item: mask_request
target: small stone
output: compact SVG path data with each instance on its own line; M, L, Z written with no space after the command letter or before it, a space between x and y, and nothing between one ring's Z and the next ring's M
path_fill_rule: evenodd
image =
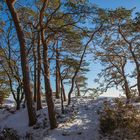
M76 134L80 135L83 133L81 132L79 132Z
M64 136L69 136L71 134L69 132L65 131L61 134Z

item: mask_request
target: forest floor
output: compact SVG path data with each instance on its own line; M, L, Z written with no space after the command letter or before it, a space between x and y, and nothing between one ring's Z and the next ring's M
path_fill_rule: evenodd
M14 129L17 133L18 137L19 140L100 140L99 121L99 117L98 112L103 109L102 108L103 104L104 101L110 99L108 98L100 98L95 100L89 97L85 98L81 98L75 99L77 98L72 98L72 103L69 107L65 107L65 111L66 110L64 114L61 113L61 107L59 99L55 101L56 105L57 118L58 122L58 128L51 130L49 128L49 123L47 118L46 117L48 113L47 112L47 108L45 107L41 110L37 112L38 121L36 125L32 127L28 127L28 119L27 112L26 108L19 111L13 112L15 111L10 111L10 112L5 109L0 109L0 131L1 131L5 128L10 128Z

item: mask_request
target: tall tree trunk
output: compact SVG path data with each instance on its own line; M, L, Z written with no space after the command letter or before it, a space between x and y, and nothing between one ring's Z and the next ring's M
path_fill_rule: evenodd
M34 65L34 102L36 102L37 96L37 71L36 68L37 70L37 66L36 53L36 47L34 41L34 37L33 39L33 51Z
M139 95L140 97L140 69L137 77L137 84Z
M48 45L45 40L44 37L44 31L41 32L43 47L43 58L44 70L44 74L45 88L46 102L47 100L48 109L50 124L51 129L53 129L57 127L56 117L54 104L53 99L53 95L51 86L50 81L50 70L48 56Z
M60 97L60 77L58 65L59 61L58 63L59 59L59 55L58 48L56 48L56 98L59 99Z
M43 28L43 24L44 12L47 7L49 1L48 0L44 0L43 5L40 12L40 25L41 33L41 37L43 48L43 59L44 73L45 89L46 100L47 102L48 108L48 112L49 116L50 124L51 129L53 129L57 127L57 123L56 118L55 109L53 99L53 95L50 82L50 70L48 56L48 45L49 41L48 44L45 39L44 29Z
M16 110L20 110L20 91L17 90L17 95L16 106Z
M61 88L64 101L66 101L67 100L65 90L62 78L61 80Z
M41 55L40 50L41 52L40 47L40 35L38 32L38 45L37 49L38 61L37 76L37 110L38 110L42 109L41 98L41 80L40 82L41 74Z
M20 110L20 94L21 88L20 84L17 88L17 93L16 106L16 110Z
M58 56L57 63L57 70L59 74L59 82L62 82L61 83L61 92L60 90L61 94L61 111L63 115L64 112L64 106L63 102L66 101L65 89L64 88L63 81L61 76L60 67L59 61L59 57ZM60 83L59 84L60 87ZM57 51L57 53L58 53L58 52Z
M22 30L22 27L21 27L18 15L15 9L14 8L14 2L16 1L10 0L6 0L6 2L10 12L13 19L17 34L18 40L19 40L20 48L21 64L22 69L23 79L24 90L27 102L27 106L29 119L29 125L31 126L35 124L37 120L36 118L36 114L32 104L32 93L30 87L30 86L29 69L27 56L26 49L24 34Z

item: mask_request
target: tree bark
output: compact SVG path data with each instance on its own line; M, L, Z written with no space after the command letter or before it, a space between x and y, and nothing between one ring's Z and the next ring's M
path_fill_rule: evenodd
M63 98L64 101L67 101L65 90L62 78L61 80L61 87Z
M77 90L77 96L81 96L79 86L76 80L75 83Z
M34 102L36 102L37 98L37 71L36 68L37 70L37 65L36 52L36 47L34 41L34 37L33 39L33 51L34 65Z
M45 40L44 37L44 31L41 31L42 40L43 46L43 57L44 73L45 88L46 102L47 100L48 109L50 124L51 129L53 129L57 127L57 123L56 118L55 109L53 99L53 95L51 86L50 81L50 70L48 56L48 45Z
M59 61L58 63L59 59L59 55L58 48L56 48L56 99L59 99L60 97L60 77L58 65Z
M62 114L64 114L64 110L63 97L63 90L61 88L61 110Z
M16 105L16 110L20 110L20 103L21 105L20 98L21 86L20 84L17 88L17 92Z
M27 107L29 119L29 126L31 126L35 124L37 120L36 118L36 114L33 107L32 102L32 93L30 87L30 86L29 69L27 57L25 41L24 34L22 30L22 27L21 27L18 15L15 9L14 8L14 2L16 1L10 0L6 0L7 5L11 14L12 18L13 19L17 34L18 40L19 40L20 48L21 64L22 69L23 79L24 90L27 102Z
M40 25L41 33L41 37L43 48L43 58L44 74L45 88L46 102L47 100L48 112L49 116L50 124L51 129L53 129L57 127L57 123L56 118L55 109L53 99L53 95L50 82L50 69L49 65L48 50L48 45L49 41L48 44L45 39L45 35L43 27L43 24L44 12L47 7L49 1L48 0L44 0L43 5L40 12L40 21L39 19L40 24L38 25Z
M65 92L65 90L62 77L61 75L60 68L59 59L58 61L58 70L60 78L61 88L61 93L64 101L66 101L67 100Z

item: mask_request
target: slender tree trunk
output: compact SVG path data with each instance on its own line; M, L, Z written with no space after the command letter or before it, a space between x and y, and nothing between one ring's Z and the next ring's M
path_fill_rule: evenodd
M58 72L60 77L61 87L61 92L60 90L61 94L61 111L63 115L64 112L64 106L63 102L66 101L66 97L64 88L63 81L61 75L60 68L59 59L57 59L58 61L57 62Z
M140 69L137 77L137 84L139 96L140 96Z
M65 90L62 78L61 81L61 88L64 101L67 101Z
M61 110L62 114L64 114L64 110L63 99L63 90L61 88Z
M37 71L36 68L37 70L37 66L36 53L36 47L34 43L34 38L33 40L33 51L34 65L34 102L36 102L37 98Z
M137 74L137 86L139 97L140 95L140 65L134 52L133 51L131 42L129 45L129 49L133 58L136 68Z
M17 88L17 93L16 106L16 110L20 110L20 90L21 89Z
M60 77L58 65L59 61L58 63L59 59L59 55L58 48L56 48L56 99L59 99L60 97Z
M37 76L37 110L38 110L42 109L41 98L41 80L40 82L41 74L41 55L40 50L41 52L40 47L40 35L38 32L38 45L37 49L38 61Z
M87 42L84 47L83 53L82 53L80 61L78 66L75 72L73 77L72 78L71 86L70 90L68 94L68 104L66 105L70 105L71 101L71 95L73 91L75 82L75 79L80 69L85 55L87 48L89 44L92 40L95 34L99 31L100 31L101 27L102 29L102 24L98 29L94 31L90 38Z
M76 80L75 83L77 90L77 96L81 96L79 86Z
M65 90L62 77L61 74L60 69L59 58L57 64L58 64L57 67L58 65L58 70L60 78L61 88L61 92L63 96L62 96L64 101L68 100L66 98Z
M19 110L20 110L20 93L21 87L20 84L17 88L17 94L16 105L16 109Z
M14 2L16 1L10 0L6 0L6 2L10 12L13 19L17 34L18 40L19 40L20 48L21 64L23 76L23 80L24 90L27 102L27 106L29 119L29 125L31 126L35 124L37 119L36 118L36 114L32 104L32 93L30 87L29 69L28 65L28 61L27 57L25 41L24 34L22 30L22 28L20 24L19 18L15 9L14 8Z
M63 96L63 100L66 101L67 101L65 90L62 77L61 78L60 67L59 65L59 72L61 85L61 91Z

